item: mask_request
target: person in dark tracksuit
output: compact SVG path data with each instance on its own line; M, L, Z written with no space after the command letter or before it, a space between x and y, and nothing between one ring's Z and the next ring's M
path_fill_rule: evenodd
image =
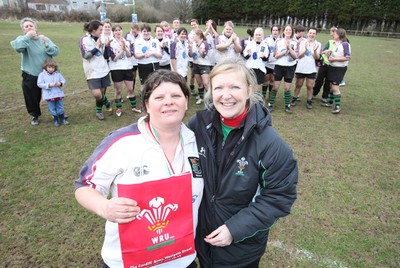
M256 83L255 76L241 58L221 60L210 73L210 88L205 99L206 109L198 112L189 121L188 125L195 133L204 180L204 193L199 212L199 222L196 233L196 249L201 267L212 268L247 268L258 267L260 260L266 249L269 230L278 219L289 214L297 195L296 190L298 175L297 162L290 148L272 127L270 112L262 104L262 95L253 93L252 88Z

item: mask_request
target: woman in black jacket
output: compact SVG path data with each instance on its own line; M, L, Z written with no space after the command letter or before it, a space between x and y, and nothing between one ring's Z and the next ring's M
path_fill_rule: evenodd
M271 117L269 111L263 107L261 95L253 94L252 88L256 83L253 72L245 66L245 62L240 59L228 59L216 65L210 75L210 89L207 94L209 98L208 108L199 112L190 119L189 127L195 132L205 184L204 194L199 213L199 223L196 235L196 249L201 267L241 267L258 267L260 260L266 249L269 230L278 218L288 215L296 198L296 188L298 176L297 162L288 146L271 126Z

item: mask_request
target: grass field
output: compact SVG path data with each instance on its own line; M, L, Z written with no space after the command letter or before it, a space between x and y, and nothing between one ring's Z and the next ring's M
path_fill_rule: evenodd
M299 163L298 198L290 216L280 220L271 231L269 246L260 267L400 267L400 190L400 96L397 76L400 69L400 40L349 36L353 54L346 77L346 85L342 90L342 112L338 115L332 115L329 108L319 107L319 99L315 100L314 109L308 111L305 106L305 89L302 90L301 101L290 115L283 113L283 89L278 94L276 109L273 113L273 125L293 149ZM78 205L73 195L73 182L77 177L81 166L104 137L111 131L136 121L139 117L131 113L125 104L123 117L107 116L105 121L101 122L94 117L94 101L87 89L78 47L78 40L83 33L82 24L39 22L39 32L47 34L61 49L61 53L57 58L62 73L67 80L65 106L71 126L55 128L46 106L43 102L41 124L36 127L30 126L30 118L26 112L21 89L20 56L12 50L9 42L22 32L17 21L0 21L0 74L0 178L0 261L3 267L101 267L100 251L104 232L104 220L88 212ZM321 34L316 37L324 44L328 39L328 35ZM191 98L190 115L198 108ZM245 37L245 28L237 28L238 36ZM129 29L129 24L123 24L124 30Z

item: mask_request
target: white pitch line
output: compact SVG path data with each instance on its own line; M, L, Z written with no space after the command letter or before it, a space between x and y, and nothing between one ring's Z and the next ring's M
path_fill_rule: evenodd
M287 246L280 241L278 240L274 240L276 241L272 241L268 242L268 246L280 249L287 253L291 256L297 259L304 259L317 263L323 264L327 266L327 267L338 268L348 268L344 264L337 261L315 255L315 254L307 250L298 249Z

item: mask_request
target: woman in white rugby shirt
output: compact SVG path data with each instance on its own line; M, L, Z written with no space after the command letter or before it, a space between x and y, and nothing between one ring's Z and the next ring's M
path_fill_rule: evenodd
M327 55L330 64L328 67L328 79L330 82L331 89L330 93L329 102L324 105L328 107L333 106L332 114L336 114L340 113L341 99L340 84L343 79L346 72L349 61L351 58L351 47L347 40L346 36L346 32L343 28L339 28L333 34L333 51L324 51Z
M102 32L100 37L102 42L103 43L107 46L111 40L112 40L114 36L113 37L112 25L110 19L105 19L103 23L103 27Z
M193 72L193 58L191 57L189 57L189 63L190 75L189 80L191 95L197 95L195 89L195 76ZM187 38L189 43L195 42L193 40L194 31L198 29L199 29L199 23L197 19L191 19L190 22L191 29L192 29L188 34Z
M227 58L238 57L242 51L242 46L241 48L240 40L236 33L233 32L234 25L232 21L227 21L224 25L223 34L220 35L217 39L216 44L216 48L217 52L216 55L216 59L217 63L225 58Z
M270 95L270 93L273 87L274 81L274 72L275 62L276 60L274 56L275 46L276 42L280 36L280 31L281 29L279 25L273 25L271 28L271 35L265 38L263 42L264 44L265 42L269 49L269 55L267 56L268 60L269 61L265 62L266 70L265 83L262 87L262 94L265 98L268 90Z
M248 42L246 46L243 51L243 55L247 61L246 62L246 66L251 69L255 72L257 81L257 85L255 85L254 92L260 92L260 85L264 84L266 71L265 63L267 59L269 53L267 44L262 42L264 38L263 28L256 28L254 31L252 40Z
M180 27L176 32L177 36L175 41L171 44L171 64L172 70L173 70L183 76L186 81L187 79L188 69L188 65L189 61L188 60L189 56L188 55L189 45L187 39L188 32L187 31L184 27Z
M204 184L201 170L196 169L199 156L194 133L185 126L182 121L188 108L189 90L185 81L182 76L175 72L167 70L159 70L149 76L144 86L143 94L144 110L147 115L139 119L139 121L112 133L98 146L92 155L85 163L75 184L75 196L78 202L85 208L106 220L105 235L102 251L103 267L124 267L121 249L119 226L137 220L138 213L146 206L131 199L118 196L118 184L137 184L146 181L157 181L175 175L191 172L192 195L193 232L195 232L198 220L198 210L202 198ZM155 266L156 268L196 267L195 259L196 253ZM145 172L135 171L141 167L145 167ZM170 187L179 187L177 184Z
M131 107L132 111L137 113L141 113L137 106L136 98L134 94L133 81L132 63L131 58L133 54L133 48L130 42L123 38L123 33L121 25L114 25L113 30L114 38L110 41L109 45L110 49L110 58L109 65L111 72L111 77L114 83L115 95L116 115L121 116L122 112L121 91L122 93L123 84L125 84L127 91L127 96L129 100Z
M104 120L105 118L102 112L102 106L105 105L108 112L112 113L112 109L111 104L105 95L106 89L111 84L109 76L110 70L106 60L109 58L109 48L102 42L100 37L102 30L102 23L96 20L94 20L84 24L84 30L87 34L80 39L80 48L83 61L83 68L89 88L96 101L96 117L100 120Z
M316 40L315 37L317 33L317 29L314 27L310 27L307 35L307 39L300 42L299 51L299 59L296 68L295 72L296 78L296 85L293 97L291 103L291 107L296 105L301 88L303 86L304 80L306 80L307 96L307 100L306 105L307 109L312 109L313 86L315 82L317 71L315 60L318 60L320 58L321 48L321 43Z
M131 28L129 32L126 34L125 39L129 41L131 44L132 48L134 48L135 41L141 36L139 25L135 23L132 23L130 28ZM133 67L132 66L133 82L133 88L135 88L136 80L136 75L138 67L138 62L136 58L135 57L134 53L132 53L131 59Z
M150 74L156 70L160 69L159 61L162 57L162 53L161 48L158 41L151 36L151 26L147 24L143 24L141 28L141 37L136 40L134 46L134 51L136 59L138 59L138 66L139 76L141 83L141 89L143 92L143 85Z
M277 92L281 83L282 77L284 80L284 86L285 108L285 112L290 113L292 112L290 107L291 95L290 89L291 85L294 75L296 64L297 55L295 51L296 47L296 42L292 38L294 34L293 27L290 25L286 25L283 32L283 37L276 41L275 50L275 58L276 58L274 70L274 86L272 90L270 95L270 99L268 105L271 112L273 109Z
M206 30L204 31L204 35L207 41L209 50L208 51L208 55L211 62L212 66L215 66L216 62L215 54L216 54L215 44L216 40L218 37L217 27L216 22L210 19L206 23Z
M171 70L170 59L170 48L171 42L170 38L166 35L164 30L162 26L160 25L156 25L155 28L155 39L157 39L161 48L162 52L162 58L161 58L159 63L160 65L160 69L164 69Z
M208 89L209 83L209 74L211 71L212 64L210 59L208 55L208 44L204 36L203 32L199 29L194 31L193 38L193 42L189 44L189 54L193 59L193 72L195 76L198 86L199 99L197 100L196 104L202 104L204 97L204 90Z

